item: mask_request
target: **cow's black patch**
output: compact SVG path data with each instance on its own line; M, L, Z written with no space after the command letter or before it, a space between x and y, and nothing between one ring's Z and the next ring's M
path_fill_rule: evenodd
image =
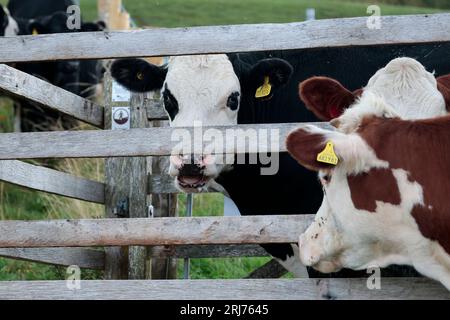
M163 96L164 106L171 120L173 121L176 115L178 114L179 110L178 102L177 100L172 94L166 85L164 90L163 92Z
M233 92L228 98L227 103L227 107L234 111L238 109L239 105L239 99L240 93L238 92Z
M4 36L5 34L5 29L7 28L8 24L9 23L8 16L5 11L3 7L3 6L0 5L0 36Z
M111 73L113 78L119 83L131 91L138 92L147 92L163 88L162 87L167 73L167 68L153 65L142 59L119 59L114 62L111 67Z

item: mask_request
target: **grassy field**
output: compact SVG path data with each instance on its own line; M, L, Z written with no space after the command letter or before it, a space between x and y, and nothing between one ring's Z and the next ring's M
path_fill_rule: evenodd
M304 20L305 8L315 7L317 19L359 16L365 16L368 2L359 0L336 1L328 0L170 0L124 0L124 5L138 25L171 27L251 23L290 22ZM101 206L27 190L0 183L0 219L43 219L100 217L104 214ZM239 259L192 259L192 278L241 278L268 260L268 258L243 258ZM0 280L12 280L61 279L65 277L65 268L43 265L0 258ZM102 160L68 160L59 162L57 167L61 170L101 181L103 176ZM223 198L219 195L195 195L194 210L196 216L219 215L223 214ZM399 6L387 4L380 4L382 15L444 12L444 10L410 6ZM8 99L0 99L0 132L12 132L12 105ZM86 21L96 19L96 0L81 0L82 13ZM102 277L101 272L90 272L85 271L81 274L85 280ZM386 0L382 2L398 2L423 4L433 0L412 0L408 2L404 0ZM180 216L184 214L184 204L185 196L180 196L179 209ZM8 0L0 0L4 5ZM434 0L436 5L441 0ZM182 267L180 263L180 276Z

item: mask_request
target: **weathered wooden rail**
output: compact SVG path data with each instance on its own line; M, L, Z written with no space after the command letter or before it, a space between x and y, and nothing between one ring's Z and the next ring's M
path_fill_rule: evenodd
M420 43L450 41L450 14L442 14L399 16L382 16L382 30L372 30L367 27L367 17L318 20L296 23L278 24L242 25L182 28L154 29L120 32L103 32L62 34L0 38L0 63L33 61L136 57L166 56L194 54L275 50L304 49L323 47L356 46L373 45Z
M384 300L406 299L410 300L443 299L450 299L450 293L439 284L429 279L412 278L394 278L381 280L381 289L368 290L367 285L367 279L305 279L255 280L165 280L139 281L133 280L117 281L81 281L79 290L69 290L66 281L38 281L0 282L0 299L6 299L86 300L102 300L106 299L123 300L168 300L176 298L178 300L271 300L277 299L281 300L320 299L324 300L335 299L346 299L363 300L367 299Z
M147 193L154 195L176 193L171 178L157 170L145 170L144 156L169 156L178 141L171 138L175 130L167 127L148 127L145 121L166 120L167 116L159 103L144 96L133 96L131 100L119 104L132 107L132 130L96 130L69 132L19 133L0 134L0 180L37 190L105 205L107 217L112 218L122 203L128 204L128 219L33 221L1 221L0 227L0 256L65 266L76 264L81 268L103 269L107 278L143 278L143 265L147 256L153 259L209 257L266 256L265 252L256 244L296 242L300 233L313 220L311 215L230 218L147 218ZM450 42L450 14L381 17L382 30L371 30L366 26L367 18L319 20L300 23L157 29L121 32L78 33L0 38L0 63L37 61L157 56L319 48L330 47ZM245 299L409 299L450 298L449 293L441 285L426 279L383 279L381 290L368 290L365 279L193 281L81 281L82 290L69 290L64 281L14 282L0 282L0 299ZM112 101L106 101L103 107L5 65L0 65L0 92L17 99L25 99L68 115L99 128L110 129ZM227 130L268 130L269 140L250 144L244 139L214 152L230 154L285 151L284 139L291 130L305 124L292 123L203 128L212 129L226 137ZM83 158L88 157L108 158L105 183L85 179L16 160L47 158ZM272 261L252 275L261 275L277 265ZM181 128L193 137L194 128ZM208 144L204 142L193 145L194 150ZM159 203L171 200L160 196ZM328 124L313 123L328 129ZM127 170L129 166L138 167L135 171ZM163 210L170 211L170 204ZM106 247L96 249L86 247Z

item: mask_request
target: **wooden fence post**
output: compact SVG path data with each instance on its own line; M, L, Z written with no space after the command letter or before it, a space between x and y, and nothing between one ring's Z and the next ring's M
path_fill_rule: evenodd
M154 210L154 217L173 217L177 216L177 194L152 194L151 199ZM151 279L177 279L177 259L169 257L167 258L153 258L151 261L151 274L149 275ZM149 160L149 178L153 175L158 175L167 172L168 164L168 157L148 157L152 160ZM158 105L161 107L158 94L154 94L148 101L149 104L154 106ZM150 126L157 127L166 126L168 125L167 121L152 121Z
M148 185L147 180L147 157L128 157L126 158L108 158L105 162L105 207L106 217L111 218L138 218L147 217L147 189ZM105 267L105 277L108 279L145 279L146 275L146 269L147 251L145 247L139 246L130 246L132 247L112 248L106 248ZM142 128L148 126L147 114L144 105L144 96L141 94L132 94L131 101L127 104L130 108L130 128ZM116 102L112 101L112 80L108 73L105 77L105 129L112 129L112 108L115 106L124 106L124 102Z

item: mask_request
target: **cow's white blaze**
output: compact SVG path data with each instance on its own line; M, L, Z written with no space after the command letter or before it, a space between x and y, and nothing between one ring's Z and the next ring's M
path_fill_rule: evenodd
M399 117L403 119L423 119L445 115L447 113L444 98L437 88L437 82L433 74L429 72L416 60L409 58L397 58L388 63L385 67L379 70L372 76L364 90L362 96L338 118L333 121L339 126L339 130L349 133L355 130L363 118L369 115L381 117Z
M228 98L234 93L240 93L240 82L227 55L218 55L180 56L170 58L167 75L162 90L169 90L178 103L178 112L171 121L171 127L189 127L195 124L204 126L225 125L236 125L238 109L233 110L227 106ZM169 174L178 178L176 182L177 186L184 191L200 191L207 189L213 179L224 169L224 165L216 163L212 155L195 155L195 162L204 167L202 178L196 177L184 178L180 176L180 164L187 161L181 157L173 156L170 163ZM180 179L187 183L190 187L180 185Z

